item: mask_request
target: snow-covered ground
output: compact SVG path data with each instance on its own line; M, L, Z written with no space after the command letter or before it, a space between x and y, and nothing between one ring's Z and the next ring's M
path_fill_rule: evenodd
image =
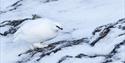
M100 28L98 28L102 30L93 35L92 32L98 27L104 25L111 23L115 23L120 19L124 18L125 16L125 7L124 9L125 1L123 0L75 0L0 0L0 50L0 63L15 63L19 61L23 63L85 63L125 63L125 44L119 45L117 44L124 43L125 41L125 30L120 29L120 27L121 27L125 28L125 20L124 20L118 24L114 25L113 24L114 28L110 28L108 29L104 26ZM25 42L18 42L14 43L13 40L13 33L8 32L6 31L11 30L14 28L13 32L14 31L24 24L29 20L33 20L33 15L37 15L37 18L44 17L49 19L54 20L63 24L64 30L54 39L48 42L52 43L60 41L67 40L64 44L68 44L67 42L69 41L74 42L71 40L78 40L82 38L87 38L86 41L82 41L82 43L75 45L71 46L60 44L56 47L58 48L60 46L62 49L55 53L52 53L44 57L37 62L36 59L38 59L42 52L38 53L34 57L30 57L30 54L24 54L23 56L19 56L17 55L28 50L30 45ZM108 30L110 29L110 32L107 32L108 34L102 38L93 46L89 44L93 42L97 40L96 39L100 38L99 36L105 32L105 29ZM118 49L117 54L113 52L112 54L113 49L117 50L118 46ZM81 58L77 57L80 53L82 56ZM19 25L18 23L13 21L19 21ZM116 49L115 48L116 45L118 45ZM5 24L7 23L12 23L10 24ZM119 35L123 35L119 37L118 38ZM45 53L47 52L49 51L45 51ZM110 55L115 54L112 56Z

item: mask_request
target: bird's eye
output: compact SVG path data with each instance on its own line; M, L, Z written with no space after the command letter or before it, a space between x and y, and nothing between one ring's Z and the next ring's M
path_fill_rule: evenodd
M62 30L64 29L58 26L56 26L58 29Z

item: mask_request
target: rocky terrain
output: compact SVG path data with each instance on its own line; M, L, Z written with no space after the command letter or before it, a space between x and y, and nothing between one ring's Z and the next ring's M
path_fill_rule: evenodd
M120 11L124 9L120 5L122 1L120 0L119 1L115 0L101 2L97 0L93 1L87 0L81 1L83 0L75 0L74 2L71 0L64 1L62 0L40 0L36 1L30 0L15 0L10 2L6 2L8 6L4 8L0 7L1 8L0 13L0 42L1 46L0 63L125 63L125 19L122 11ZM13 34L26 22L29 20L33 20L38 19L43 17L52 18L50 19L56 20L63 23L64 25L65 33L61 34L55 39L51 40L49 45L43 48L37 48L33 50L29 49L28 45L24 42L20 43L14 43L12 42L13 38ZM104 8L105 9L106 8L110 10L111 11L107 11L107 13L104 11L101 12L100 10ZM115 9L115 7L117 8L116 15L115 12L111 9ZM99 14L94 17L96 15L92 12ZM71 6L68 4L72 2ZM38 8L35 7L36 3ZM88 2L92 4L88 5ZM82 5L86 5L83 8ZM106 16L108 17L106 19L105 15ZM110 3L114 2L114 4ZM96 12L99 10L100 12ZM3 2L2 5L4 5ZM90 15L95 15L93 16Z
M63 56L56 62L59 63L69 63L73 61L75 60L73 59L79 60L80 58L81 63L84 62L84 59L90 59L103 58L103 62L102 60L101 63L110 63L114 62L123 63L125 62L125 50L124 52L125 48L125 18L121 19L114 23L106 24L108 25L103 25L98 27L92 32L92 36L91 37L87 37L75 40L64 40L55 42L50 44L46 47L42 48L38 48L33 50L27 50L26 52L22 53L21 52L18 56L20 57L25 56L20 60L16 62L21 63L26 63L32 61L32 60L40 62L39 61L42 59L47 56L47 57L57 55L55 54L60 54L57 52L61 52L62 51ZM23 22L29 19L34 19L32 18L25 18L27 19L17 20L9 21L5 21L1 23L0 27L4 27L9 26L10 29L6 31L5 31L2 33L0 33L2 37L3 36L8 36L6 35L15 33L18 28L18 24L19 25ZM91 53L91 51L86 51L92 54L91 55L83 51L78 52L74 51L75 47L79 47L81 48L77 50L84 49L82 50L86 50L84 48L87 44L89 47L90 48L94 50L92 51L95 53ZM95 51L94 49L100 50L98 48L100 45L102 49L100 52L94 52ZM64 48L65 50L68 49L68 47L70 51L67 52L70 54L64 53L63 52ZM75 55L71 55L70 52L75 52ZM106 54L105 52L103 55L103 51L104 50L106 50L107 48ZM83 62L82 60L83 58ZM108 50L109 49L111 50ZM37 59L34 59L35 58Z

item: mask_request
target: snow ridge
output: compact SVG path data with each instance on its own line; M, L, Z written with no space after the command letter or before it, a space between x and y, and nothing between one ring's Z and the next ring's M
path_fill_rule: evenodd
M113 58L121 58L116 60L123 63L125 62L123 59L125 57L119 56L121 57L117 56L119 53L125 53L125 51L121 51L121 52L119 50L122 46L124 50L125 48L125 39L124 41L125 36L124 31L125 33L125 18L119 20L115 23L112 23L105 25L97 27L92 33L92 37L91 38L87 37L89 38L83 38L75 40L68 40L58 41L50 44L46 47L42 48L37 48L33 50L30 49L23 53L20 53L18 56L23 59L17 60L17 63L28 63L36 61L39 62L43 62L42 59L49 59L45 57L54 56L55 56L61 53L58 52L62 52L61 54L63 54L63 56L61 56L59 60L56 61L56 63L64 63L73 62L71 61L75 62L74 58L75 59L77 60L80 59L84 59L88 58L89 59L93 59L91 60L98 58L102 58L100 62L98 63L111 63L115 62L115 59ZM101 51L101 53L95 52L96 53L91 53L91 52L92 51L87 51L90 52L91 54L84 53L86 52L86 51L76 52L75 55L64 53L63 52L68 49L68 47L70 51L68 52L74 52L75 48L78 50L80 50L76 48L79 47L80 49L84 49L85 45L88 45L87 49L88 48L95 49L99 49L95 47L100 47L100 45L102 45L101 47L108 47L105 44L109 42L111 42L109 47L112 47L111 50L107 50L107 52L110 52L106 54L105 52L104 55ZM19 25L23 22L29 19L22 19L23 20L18 20L18 22L14 20L10 22L11 21L5 21L7 22L6 24L0 23L2 24L1 27L4 27L10 25L8 26L12 26L15 27ZM8 34L12 34L15 32L11 33L12 32L5 33L4 31L4 34L1 33L2 36L7 36ZM112 37L108 38L108 36L109 36L112 35ZM82 62L85 60L78 60ZM16 23L16 25L14 24L11 23ZM12 24L7 24L10 23ZM48 63L50 62L45 62ZM28 18L30 19L32 18ZM116 30L117 28L118 30ZM112 32L113 30L114 32ZM116 32L117 31L117 34ZM105 40L106 39L108 40Z

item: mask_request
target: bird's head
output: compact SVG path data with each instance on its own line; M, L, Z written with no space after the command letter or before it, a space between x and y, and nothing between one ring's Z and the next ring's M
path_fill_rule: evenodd
M44 19L44 24L48 26L52 29L56 31L63 30L62 24L59 23L48 19Z

